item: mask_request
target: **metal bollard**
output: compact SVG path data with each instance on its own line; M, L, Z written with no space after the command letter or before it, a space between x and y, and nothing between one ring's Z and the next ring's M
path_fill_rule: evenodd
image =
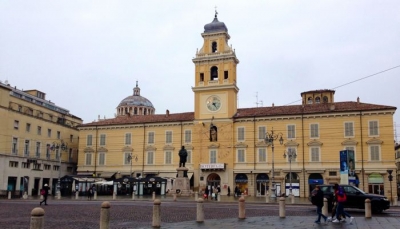
M45 212L44 209L43 209L39 207L35 207L31 212L30 229L43 229L44 227L44 216Z
M8 199L11 199L11 191L9 191L8 194Z
M97 200L97 191L94 191L94 195L93 199L96 200Z
M176 201L177 197L176 193L174 193L173 196L173 201Z
M322 210L322 214L326 216L328 215L328 202L327 198L324 198L323 201L323 205L324 203Z
M152 227L154 227L159 228L161 223L161 207L160 209L161 201L159 199L155 199L157 200L154 200L153 210Z
M155 192L153 190L152 197L153 202L155 199Z
M279 200L279 217L281 218L285 218L285 199L284 197L280 197Z
M365 202L365 218L370 218L372 217L371 212L371 203L370 199L366 199Z
M245 216L245 199L243 196L239 198L239 219L243 219L247 218Z
M203 200L204 202L203 198L198 198L197 201L197 217L196 222L201 223L205 222L204 221L204 215Z
M195 195L195 200L198 200L198 192L196 190Z
M266 203L269 203L270 202L270 198L268 192L266 195Z
M135 200L135 192L133 190L132 195L132 200Z
M101 206L100 221L100 229L109 229L110 219L110 202L106 201L104 202L103 202Z
M75 195L75 199L79 199L79 191L76 191Z

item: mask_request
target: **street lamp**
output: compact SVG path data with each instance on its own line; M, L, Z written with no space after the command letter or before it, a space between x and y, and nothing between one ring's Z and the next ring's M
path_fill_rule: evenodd
M393 170L387 170L388 174L389 172L388 178L390 182L390 186L391 198L391 203L393 206L393 201L392 186L393 177L392 174Z
M272 178L271 182L272 182L271 194L271 198L276 198L274 178L274 141L278 139L281 146L283 143L283 134L281 133L274 134L274 131L272 127L271 133L268 133L267 131L265 138L265 142L271 144L272 152Z
M57 186L56 190L57 194L57 198L60 199L61 197L61 190L60 192L61 184L61 179L60 181L61 175L61 151L67 151L68 147L66 143L64 143L61 139L61 142L59 143L53 142L52 146L49 148L53 151L56 151L56 158L58 155L59 163L59 170Z
M291 148L289 148L287 152L286 154L286 150L283 155L284 158L288 157L288 159L290 166L289 178L290 182L289 192L289 196L292 196L292 177L291 164L292 160L296 160L297 155L295 150Z
M138 156L136 155L132 155L134 154L130 153L127 158L128 162L130 162L131 166L130 167L130 177L132 177L132 162L134 159L136 163L138 160Z

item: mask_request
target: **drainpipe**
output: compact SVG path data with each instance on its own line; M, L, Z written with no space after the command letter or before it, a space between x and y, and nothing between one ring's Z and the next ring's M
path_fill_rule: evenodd
M96 141L95 154L95 158L94 162L95 160L94 171L93 176L95 177L97 176L96 172L97 166L96 168L97 164L97 159L98 143L98 129L97 125L95 126L96 130Z
M303 166L303 184L304 182L303 187L304 187L303 192L303 196L306 197L306 190L307 186L305 185L309 182L306 182L306 176L305 172L306 174L305 167L305 150L304 133L304 116L302 113L302 146L303 164L302 162Z
M145 152L145 142L146 138L145 127L145 122L143 125L143 143L142 158L142 170L141 175L143 178L144 174L144 168Z
M256 196L257 184L255 179L256 175L256 140L257 142L256 137L257 137L256 130L255 119L255 115L253 118L254 140L253 148L254 150L253 157L253 169L254 173L250 175L255 177L251 177L252 180L253 178L253 188L254 186L256 187L252 189L254 190L253 192L253 196Z
M363 190L365 190L364 173L365 175L364 166L364 155L363 138L363 132L362 128L363 130L362 123L362 113L363 112L359 111L360 117L360 124L361 140L361 163L362 167L361 170L362 178Z

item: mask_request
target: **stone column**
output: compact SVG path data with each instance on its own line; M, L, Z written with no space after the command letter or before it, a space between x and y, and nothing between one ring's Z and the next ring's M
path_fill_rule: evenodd
M8 199L11 199L12 194L11 196L12 192L10 191L8 191Z
M204 221L204 214L203 201L205 201L201 198L198 198L197 201L197 217L196 222L201 223L205 222Z
M38 207L36 208L35 208L31 211L30 228L31 229L44 229L44 216L45 212L42 208Z
M135 200L135 191L133 191L132 194L132 200Z
M280 197L279 200L279 217L281 218L285 218L285 199L284 197Z
M97 191L94 191L94 195L93 199L96 200L97 200Z
M370 199L366 199L365 202L365 218L370 218L372 217L371 210L371 203Z
M100 229L109 229L110 219L110 203L108 201L104 201L101 206L100 221Z
M153 190L152 195L152 199L154 202L155 198L155 192Z
M160 228L161 224L161 207L160 209L161 201L159 199L155 199L157 200L154 200L153 211L152 223L152 227L156 228Z
M243 219L247 218L245 216L245 199L242 195L239 199L239 219Z
M76 191L75 195L75 199L79 199L79 191Z

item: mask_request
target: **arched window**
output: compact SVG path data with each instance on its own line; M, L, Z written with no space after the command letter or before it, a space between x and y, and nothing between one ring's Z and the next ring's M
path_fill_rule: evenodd
M312 104L313 102L313 101L312 97L309 97L307 101L307 104Z
M214 67L211 67L211 75L210 80L218 80L218 68L216 66L212 66Z
M316 97L315 99L315 103L318 104L320 103L320 97Z
M217 51L217 42L213 41L215 42L212 42L212 53L218 52Z
M323 97L323 102L326 103L328 102L328 97L326 96Z

